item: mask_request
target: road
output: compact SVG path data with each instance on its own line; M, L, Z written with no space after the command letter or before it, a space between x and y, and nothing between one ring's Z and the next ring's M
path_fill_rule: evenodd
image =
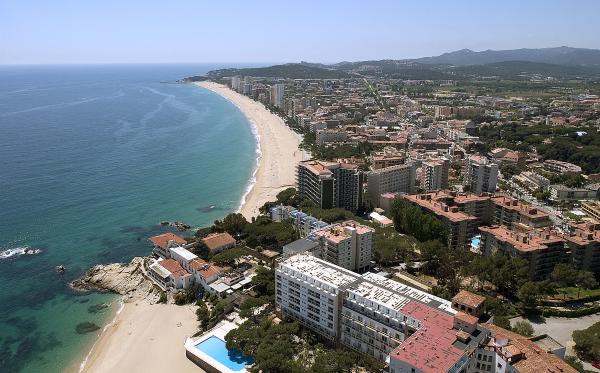
M570 318L550 317L544 318L536 317L532 317L528 319L531 323L534 329L534 336L545 334L548 335L563 345L567 347L566 355L575 355L573 349L574 343L572 340L572 331L585 329L597 322L600 322L600 312L598 314L576 318ZM589 363L583 362L585 369L600 372L600 370L592 367ZM523 319L522 317L512 318L510 323L513 325L518 321Z

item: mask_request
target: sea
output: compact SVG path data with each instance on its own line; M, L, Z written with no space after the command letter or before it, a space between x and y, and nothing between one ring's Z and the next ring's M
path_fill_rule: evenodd
M94 264L130 261L131 257L150 254L151 247L147 237L173 229L160 225L160 221L182 221L194 227L205 226L237 209L251 186L257 158L256 134L240 110L221 96L191 84L178 84L175 80L225 66L220 64L178 65L96 65L0 66L0 372L53 372L76 371L105 325L110 322L119 306L117 297L110 294L76 292L68 285ZM57 273L56 266L64 265L65 273Z

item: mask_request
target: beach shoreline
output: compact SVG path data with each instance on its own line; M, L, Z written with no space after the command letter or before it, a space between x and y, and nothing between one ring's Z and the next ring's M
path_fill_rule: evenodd
M70 371L79 372L134 371L159 372L171 370L183 373L204 371L186 358L184 347L184 340L199 330L193 306L179 306L172 304L150 304L144 300L134 302L123 302L110 323L105 326L83 361L79 361ZM193 83L218 94L232 103L243 113L250 124L256 141L256 163L237 210L249 220L259 215L259 209L267 202L275 200L278 192L295 185L296 164L303 159L305 153L298 148L302 138L290 129L279 116L272 113L263 105L220 84L211 82Z
M301 136L297 134L286 125L282 118L272 113L261 103L234 91L228 87L218 83L207 81L192 83L198 86L209 90L221 96L229 101L234 105L244 114L251 125L257 142L257 163L245 193L242 197L238 211L248 220L259 215L259 209L267 202L276 200L276 195L286 188L295 186L296 180L296 165L305 158L304 152L299 147L301 140Z
M105 327L83 362L73 371L86 372L112 372L130 371L161 372L173 370L184 373L200 373L204 371L185 357L184 340L198 330L198 326L193 305L179 306L172 304L151 304L142 300L134 303L124 303L115 316L114 320Z

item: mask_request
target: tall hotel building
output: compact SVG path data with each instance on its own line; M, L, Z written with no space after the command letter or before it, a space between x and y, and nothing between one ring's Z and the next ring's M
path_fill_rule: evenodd
M468 158L465 179L466 184L470 186L470 190L472 193L479 194L488 192L493 194L496 190L496 186L499 168L498 164L490 161L485 157L477 155L474 155Z
M283 317L296 320L308 328L330 340L389 364L389 373L477 373L490 372L503 373L564 372L577 372L556 356L543 350L530 340L500 328L486 324L479 324L476 316L463 312L465 301L472 310L480 309L484 298L475 295L467 296L462 292L451 302L373 273L360 275L308 254L297 254L279 262L276 271L276 303Z
M416 170L416 166L414 162L410 162L406 164L395 165L388 167L376 169L367 173L368 193L370 194L375 198L379 198L380 195L386 193L413 193L415 190Z
M278 108L283 108L284 102L284 84L278 83L279 84L275 84L270 87L270 103Z
M327 162L315 160L311 160L298 163L297 176L298 190L299 194L309 199L322 208L330 208L339 207L352 211L356 211L362 203L362 187L364 175L356 165L340 163Z

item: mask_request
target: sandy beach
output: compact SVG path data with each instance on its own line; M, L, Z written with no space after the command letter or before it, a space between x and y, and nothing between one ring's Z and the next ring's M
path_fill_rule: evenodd
M186 358L184 346L185 339L195 333L199 329L193 306L179 306L171 304L149 304L144 301L133 303L125 303L123 309L116 317L113 323L107 327L93 347L82 372L165 372L172 371L180 373L195 373L204 371Z
M262 104L248 97L238 93L223 85L212 82L197 82L196 84L217 93L231 102L238 107L256 129L258 133L261 155L258 168L255 175L255 183L242 204L239 211L249 220L259 214L259 208L269 201L275 200L277 193L295 184L296 165L303 159L303 152L298 148L301 141L300 136L287 127L281 118L273 114Z
M175 371L179 373L204 372L185 357L184 340L195 333L198 327L193 306L182 306L158 304L151 305L142 300L134 303L125 303L121 312L117 314L113 322L104 330L90 352L82 372L158 372ZM303 159L303 152L298 148L301 138L286 126L281 118L273 114L261 104L220 84L209 82L195 83L222 96L238 107L255 128L258 134L261 154L255 174L255 181L252 188L247 194L239 210L248 220L259 214L259 208L267 202L275 200L277 193L286 188L295 185L295 165ZM81 368L77 366L72 370L77 371Z

